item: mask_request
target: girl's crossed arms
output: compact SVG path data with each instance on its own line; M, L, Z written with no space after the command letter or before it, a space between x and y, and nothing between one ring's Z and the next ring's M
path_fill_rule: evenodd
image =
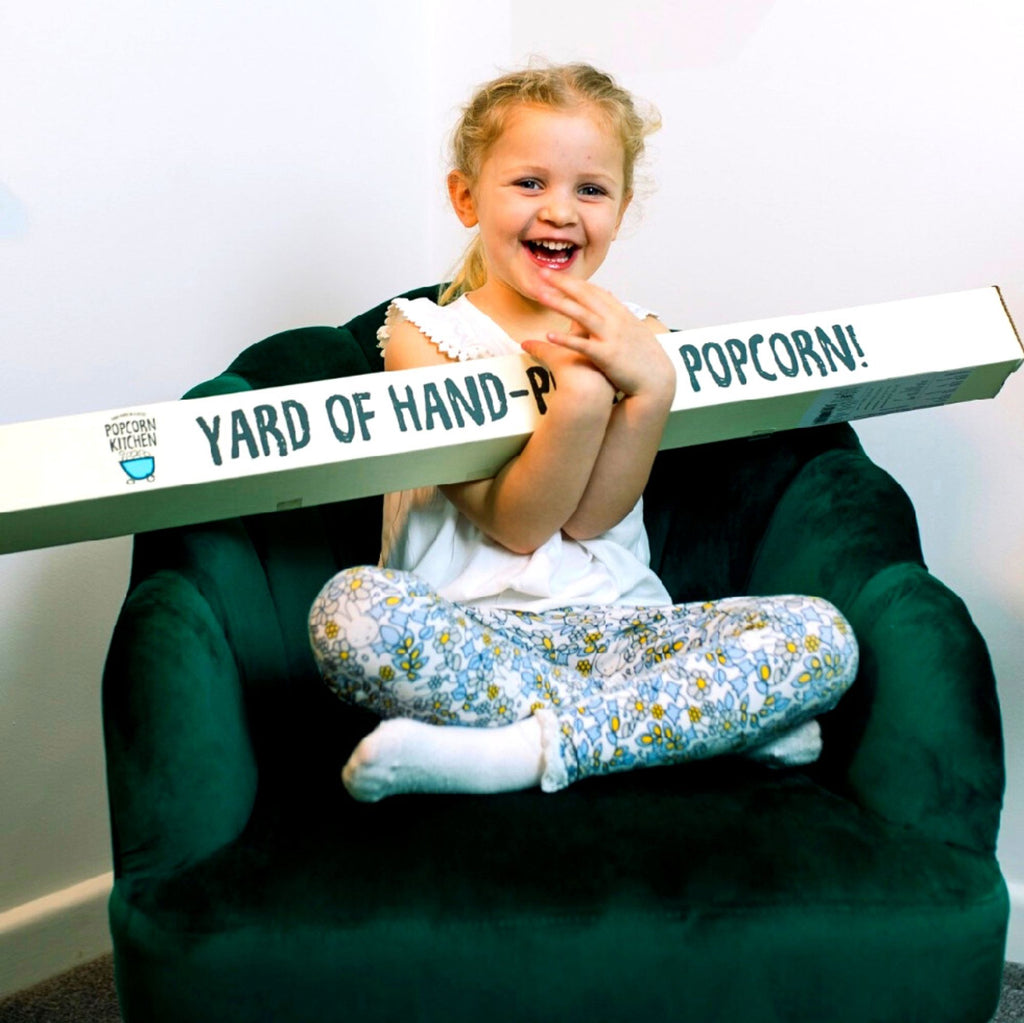
M549 332L544 340L524 340L521 347L551 372L556 385L547 397L548 408L523 450L509 461L494 478L442 486L444 495L483 532L513 552L530 553L560 530L577 539L590 539L612 528L634 507L647 481L675 390L675 369L654 335L667 329L653 317L641 322L609 293L584 280L545 270L543 288L536 300L571 321L566 332ZM384 356L387 370L444 364L451 360L410 321L396 322Z

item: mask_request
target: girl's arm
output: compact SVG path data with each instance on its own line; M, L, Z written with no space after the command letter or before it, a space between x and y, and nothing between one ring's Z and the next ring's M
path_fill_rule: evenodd
M666 422L671 398L666 402L647 399L638 395L628 395L616 404L595 466L579 504L563 528L567 534L577 539L587 539L598 536L617 524L630 512L646 487Z
M579 333L548 336L548 343L526 342L523 347L536 357L545 361L557 346L574 351L590 359L624 396L614 407L602 446L576 509L562 526L566 533L578 539L588 539L609 530L627 515L644 491L676 390L675 368L654 335L668 330L652 317L642 323L608 293L587 282L545 273L551 286L541 298L546 304L573 319Z
M547 396L548 408L522 452L506 463L494 478L440 487L445 496L488 536L516 553L530 553L561 529L577 509L593 473L612 412L613 389L607 378L583 357L567 349L554 346L545 361L557 378L557 387ZM385 367L390 370L445 364L450 360L411 323L401 322L394 326L385 353Z

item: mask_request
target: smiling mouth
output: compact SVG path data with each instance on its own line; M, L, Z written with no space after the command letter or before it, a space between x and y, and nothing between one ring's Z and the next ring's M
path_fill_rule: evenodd
M527 241L523 243L534 260L545 267L561 269L570 265L579 249L574 243L561 241Z

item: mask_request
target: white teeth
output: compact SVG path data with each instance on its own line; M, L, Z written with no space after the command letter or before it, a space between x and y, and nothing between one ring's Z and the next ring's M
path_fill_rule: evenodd
M542 240L532 243L534 244L553 251L560 251L574 247L573 243L566 241L549 241Z

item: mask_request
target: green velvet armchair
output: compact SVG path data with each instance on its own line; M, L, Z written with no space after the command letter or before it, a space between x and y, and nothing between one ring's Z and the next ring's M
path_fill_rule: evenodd
M377 561L382 502L379 497L137 536L131 583L108 653L103 699L116 883L109 903L118 989L128 1023L399 1021L592 1021L663 1019L771 1023L967 1023L988 1021L998 1000L1008 913L1007 891L994 856L1004 780L999 712L987 649L961 601L924 568L913 508L903 490L868 458L846 424L662 452L644 498L654 564L676 602L732 594L810 593L832 600L853 623L861 648L860 677L837 708L823 719L824 755L811 768L778 770L734 757L590 780L558 794L398 797L371 806L354 802L341 787L339 769L373 719L337 701L318 679L306 639L306 611L323 582L340 567ZM193 396L381 370L374 337L384 304L344 326L289 330L252 347Z

